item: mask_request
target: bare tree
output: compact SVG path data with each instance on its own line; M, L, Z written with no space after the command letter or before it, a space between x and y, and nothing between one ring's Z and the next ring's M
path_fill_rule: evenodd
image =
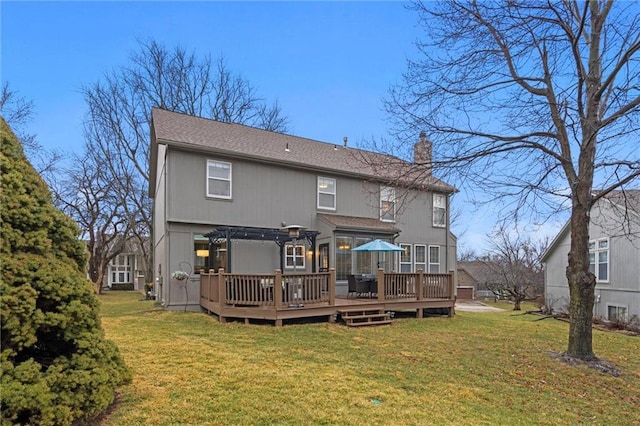
M521 302L539 295L542 291L544 286L544 278L541 257L549 243L548 238L540 241L534 241L531 237L520 235L515 228L512 234L505 226L500 226L488 235L491 242L490 252L482 258L486 273L486 287L498 296L508 298L514 302L514 310L521 310Z
M287 119L282 114L278 102L270 106L257 96L255 88L244 78L231 72L221 56L214 65L209 56L199 57L179 47L169 50L157 41L140 42L140 49L131 56L130 64L104 76L101 80L82 89L88 107L87 126L93 128L86 143L93 156L102 159L101 167L118 186L114 191L120 198L119 202L128 218L129 225L147 264L146 281L152 279L150 247L147 243L151 235L151 201L147 195L149 180L149 123L152 106L176 112L228 122L241 123L279 132L287 131Z
M426 129L435 143L433 168L447 174L448 181L461 185L473 183L493 200L498 200L514 218L530 217L535 221L544 220L564 209L570 210L571 242L567 275L570 291L570 325L567 355L585 360L596 359L592 345L592 330L595 278L589 271L588 250L589 211L596 201L615 189L624 189L638 183L640 172L640 151L637 144L640 134L640 7L638 3L601 0L543 2L533 1L489 2L448 0L413 4L426 31L425 42L418 43L419 58L410 62L401 84L391 89L385 105L393 118L396 138L401 144ZM432 166L416 162L414 175Z
M81 156L75 156L70 162L71 166L63 171L59 184L54 191L55 204L74 220L83 232L82 238L86 241L89 258L87 265L89 277L95 286L96 292L100 294L109 263L119 254L128 234L128 220L116 194L117 184L98 162L101 161L93 156L88 152Z
M58 164L62 158L62 154L54 150L44 149L38 142L35 134L29 133L28 127L34 115L34 103L26 98L19 96L17 92L11 89L8 82L5 82L1 89L0 98L0 113L5 120L11 127L14 131L24 147L25 153L40 175L44 177L47 181L52 182Z

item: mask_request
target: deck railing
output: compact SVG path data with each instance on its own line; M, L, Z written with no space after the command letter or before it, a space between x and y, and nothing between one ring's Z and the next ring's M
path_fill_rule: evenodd
M446 274L424 274L421 269L415 273L389 273L379 269L377 274L378 290L378 301L404 299L414 299L418 300L427 299L451 299L455 298L454 287L453 272Z
M236 306L249 306L302 307L306 305L334 303L335 295L335 270L322 273L282 274L280 270L276 270L273 274L241 274L225 273L222 269L217 272L211 269L208 273L202 273L200 277L201 299L211 302L217 302L224 301L224 304Z
M254 307L297 308L312 307L321 304L335 305L335 271L333 267L329 272L291 274L283 275L279 269L272 274L243 274L225 273L223 269L200 274L200 293L202 301L225 304L231 306ZM453 273L443 274L426 274L421 271L414 273L389 273L379 268L377 272L377 301L440 299L451 300L455 299Z

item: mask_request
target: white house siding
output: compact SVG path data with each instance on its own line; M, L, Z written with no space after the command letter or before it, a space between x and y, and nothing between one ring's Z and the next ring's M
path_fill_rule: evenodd
M628 317L635 315L640 316L640 231L638 215L629 211L626 222L622 222L619 213L619 209L612 205L606 200L602 200L591 210L590 240L609 238L609 282L597 282L595 291L596 301L593 315L607 319L609 306L617 306L626 308ZM546 298L555 310L566 310L569 303L569 292L566 276L567 256L570 246L570 230L568 226L545 259L545 274Z

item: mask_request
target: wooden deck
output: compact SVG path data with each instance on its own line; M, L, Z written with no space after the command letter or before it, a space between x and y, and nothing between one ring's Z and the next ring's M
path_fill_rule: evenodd
M453 316L455 300L453 274L396 273L386 273L381 269L377 271L377 293L370 298L337 297L335 293L336 285L335 269L328 272L318 273L290 274L284 275L278 269L272 274L237 274L212 271L200 274L200 304L203 309L218 316L222 323L231 318L243 319L248 324L252 319L273 321L276 326L282 326L284 321L303 318L324 317L330 322L335 322L341 310L362 307L388 312L409 311L414 310L418 319L423 316L424 309L445 309L449 316Z

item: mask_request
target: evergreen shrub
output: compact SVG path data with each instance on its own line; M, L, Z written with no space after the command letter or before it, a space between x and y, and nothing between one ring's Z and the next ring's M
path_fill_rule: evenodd
M1 181L0 202L1 245L0 250L0 297L2 389L1 396L2 424L68 425L79 419L85 419L102 411L114 400L116 387L130 380L130 373L113 343L105 339L99 320L97 297L85 274L86 250L79 238L79 230L73 221L54 207L48 187L26 159L21 145L4 120L0 118L0 177Z

